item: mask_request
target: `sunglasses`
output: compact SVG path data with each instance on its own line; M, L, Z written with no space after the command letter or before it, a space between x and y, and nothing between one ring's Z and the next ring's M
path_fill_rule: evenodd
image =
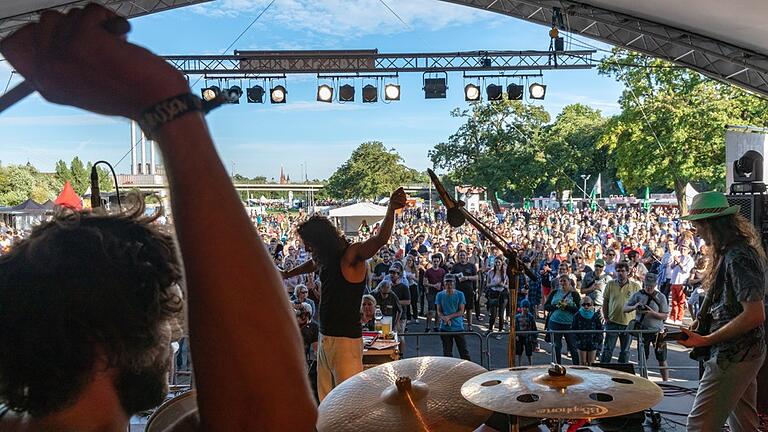
M308 294L308 291L303 290L301 291L298 292L300 293Z
M583 303L582 306L585 307L592 307L592 304L590 303Z

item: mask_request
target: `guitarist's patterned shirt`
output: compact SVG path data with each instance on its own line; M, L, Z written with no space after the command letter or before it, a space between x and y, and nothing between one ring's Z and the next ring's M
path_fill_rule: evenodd
M741 313L743 309L740 302L744 301L748 302L763 300L766 295L766 264L761 262L759 257L753 249L746 245L737 245L725 252L724 261L726 271L724 292L716 298L712 305L712 332L722 327ZM729 362L738 362L758 358L766 349L765 342L764 325L760 326L735 338L723 342L714 346L712 354L717 356L718 363Z

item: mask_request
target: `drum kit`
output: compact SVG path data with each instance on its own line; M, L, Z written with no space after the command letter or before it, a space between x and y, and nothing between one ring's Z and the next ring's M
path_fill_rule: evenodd
M474 363L447 357L419 357L387 363L360 373L333 389L320 405L317 430L321 432L368 431L394 432L401 431L473 431L485 422L494 412L524 417L561 420L566 419L593 419L621 416L650 408L659 403L663 396L662 389L649 380L631 374L596 367L578 366L566 367L558 365L508 368L490 371Z

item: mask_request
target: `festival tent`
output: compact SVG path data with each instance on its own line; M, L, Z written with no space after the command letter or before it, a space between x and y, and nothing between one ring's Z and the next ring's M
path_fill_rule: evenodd
M47 211L51 212L55 210L55 203L51 200L49 199L44 203L40 205Z
M329 211L328 216L336 219L337 225L345 234L354 236L364 219L372 227L386 215L387 208L382 206L367 202L362 202L343 207L333 209Z
M57 205L71 208L75 210L82 210L82 200L76 193L71 185L69 181L67 181L64 186L63 189L54 202Z
M26 230L40 223L44 220L46 213L49 213L42 205L31 199L29 199L13 207L7 207L0 209L0 218L8 225L16 229L22 230Z

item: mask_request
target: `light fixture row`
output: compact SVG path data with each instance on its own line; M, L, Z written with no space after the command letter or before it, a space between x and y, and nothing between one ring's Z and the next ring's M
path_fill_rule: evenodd
M319 102L332 103L334 96L334 87L327 84L320 84L317 89L317 96L316 100ZM338 102L354 102L356 90L354 86L350 84L345 84L338 87ZM372 84L366 84L362 89L362 103L374 103L378 101L378 88ZM384 99L387 101L396 101L400 100L400 86L397 84L386 84L384 87Z
M242 87L235 85L224 89L215 85L201 89L202 100L210 101L220 97L223 103L239 104L243 93ZM424 82L425 99L446 98L448 88L445 78L426 78ZM287 102L287 91L284 85L275 85L270 88L269 93L271 104L282 104ZM245 90L247 103L264 103L265 89L259 85L255 85ZM317 87L316 101L328 103L333 102L335 90L333 86L326 84L322 84ZM338 102L354 102L356 90L352 84L345 84L338 87ZM372 84L368 84L362 87L362 103L374 103L378 101L378 88ZM465 101L471 102L480 101L482 97L480 86L470 83L464 87ZM533 83L528 86L528 95L531 100L544 100L546 93L546 85L538 83ZM385 84L384 89L384 101L400 101L400 84ZM508 84L506 90L508 100L522 100L524 96L524 86L519 84ZM487 101L499 101L503 99L503 89L501 85L491 84L486 87Z
M470 83L464 87L465 101L473 102L481 100L481 91L479 86ZM544 100L546 93L546 85L538 83L531 83L528 88L530 99L539 100ZM508 100L523 100L524 94L524 86L519 84L508 84L506 90ZM487 100L492 101L499 101L503 99L503 86L495 84L491 84L486 87L486 92Z

